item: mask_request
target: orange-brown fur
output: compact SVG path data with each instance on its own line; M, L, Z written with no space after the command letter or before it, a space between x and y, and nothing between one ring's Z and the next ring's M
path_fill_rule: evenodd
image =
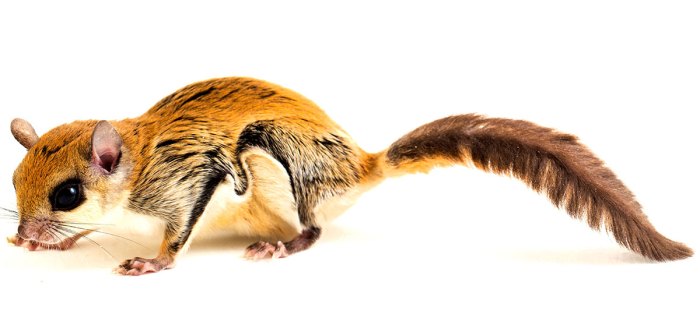
M417 172L426 172L435 167L457 164L473 165L482 170L514 176L548 197L576 218L585 218L595 230L603 222L620 243L634 251L656 260L678 259L692 255L692 250L660 235L649 223L631 194L608 169L572 136L523 121L484 118L476 115L455 116L430 123L408 134L385 151L375 154L366 153L316 105L297 93L270 83L246 78L222 78L191 84L165 98L140 117L98 125L98 121L79 121L57 127L38 139L28 123L13 122L13 134L29 151L12 178L16 186L21 227L51 226L52 221L100 221L117 207L160 218L166 223L163 245L156 259L130 259L117 269L122 273L136 275L170 267L200 228L229 226L244 234L272 237L288 241L275 244L264 242L254 244L248 249L249 257L284 256L308 248L319 236L323 220L334 215L325 211L350 206L350 200L388 177ZM71 178L78 178L88 198L81 206L69 211L55 211L47 197L59 185ZM55 234L51 241L58 242L64 237ZM29 237L28 241L40 242L44 240Z

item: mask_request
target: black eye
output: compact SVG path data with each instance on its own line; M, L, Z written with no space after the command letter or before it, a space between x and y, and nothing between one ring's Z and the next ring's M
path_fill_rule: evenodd
M80 205L84 200L82 193L80 182L76 180L70 180L63 183L56 188L51 199L51 204L54 211L68 211L73 209Z

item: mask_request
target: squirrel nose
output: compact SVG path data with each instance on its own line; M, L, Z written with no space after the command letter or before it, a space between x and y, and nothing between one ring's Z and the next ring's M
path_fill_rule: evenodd
M27 228L22 224L21 223L18 227L18 231L17 232L19 237L25 239L27 238L26 231Z
M27 240L33 240L37 238L38 238L38 233L36 228L32 228L32 226L28 226L27 224L23 223L21 223L18 227L18 234L20 238Z

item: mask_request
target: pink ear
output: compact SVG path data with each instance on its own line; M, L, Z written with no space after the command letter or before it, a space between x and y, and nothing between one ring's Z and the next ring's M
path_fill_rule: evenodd
M100 169L103 173L108 174L112 173L118 164L121 154L122 139L114 127L108 122L103 120L98 122L94 129L91 142L92 150L92 164Z

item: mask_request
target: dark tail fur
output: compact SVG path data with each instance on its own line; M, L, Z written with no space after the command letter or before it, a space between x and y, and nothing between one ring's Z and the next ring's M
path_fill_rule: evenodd
M618 243L648 258L659 261L682 259L693 255L693 250L681 243L675 242L661 235L650 223L633 195L615 175L574 136L566 134L525 121L491 118L471 114L448 117L427 124L409 133L391 145L386 153L387 175L415 172L425 172L436 166L470 163L485 171L513 176L523 181L534 190L546 194L554 204L565 209L573 217L586 220L592 229L599 230L602 225L613 234Z

